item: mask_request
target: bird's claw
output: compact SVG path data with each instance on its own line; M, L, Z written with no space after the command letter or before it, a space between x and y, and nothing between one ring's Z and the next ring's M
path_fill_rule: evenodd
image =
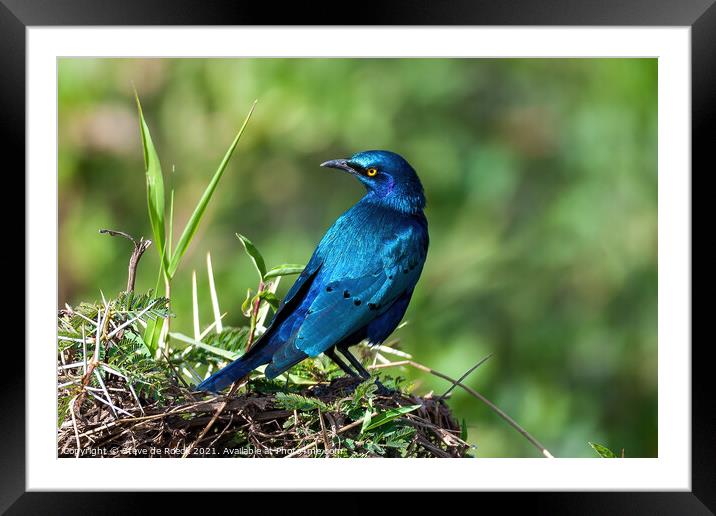
M376 393L381 396L391 396L396 392L398 392L394 389L390 389L386 387L376 378L374 383L377 387L377 389Z

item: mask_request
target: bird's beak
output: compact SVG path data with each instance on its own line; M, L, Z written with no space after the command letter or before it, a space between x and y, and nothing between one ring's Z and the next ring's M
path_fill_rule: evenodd
M330 160L325 162L319 166L327 168L332 168L342 170L352 174L356 174L358 172L353 168L351 167L347 159L338 159L334 160Z

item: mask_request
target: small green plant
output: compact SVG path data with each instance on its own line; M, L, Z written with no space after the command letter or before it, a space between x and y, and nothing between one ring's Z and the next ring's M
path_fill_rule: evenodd
M339 399L331 403L317 398L291 392L276 392L274 404L280 408L293 411L294 415L288 417L283 425L283 429L289 429L299 424L304 428L315 428L316 432L325 432L325 424L322 420L328 414L343 414L355 423L351 425L358 430L342 436L336 435L331 437L330 443L326 442L326 446L330 446L334 453L340 455L341 448L351 456L407 456L410 448L417 446L416 437L416 430L405 416L421 408L420 403L384 409L377 401L377 386L371 379L356 386L351 396Z
M76 307L67 307L58 313L58 425L65 421L69 413L79 412L84 399L88 396L102 402L115 414L127 412L119 406L118 397L132 397L141 411L140 397L151 399L161 399L171 382L171 373L165 364L156 361L143 337L143 328L150 322L166 319L170 316L167 299L163 297L154 297L151 292L139 295L133 292L121 292L117 298L95 303L83 303Z
M193 271L192 307L194 327L193 338L176 331L168 334L182 350L181 355L182 363L178 365L189 381L198 382L216 369L241 356L266 329L265 324L271 310L277 310L280 302L275 293L282 277L300 273L303 269L303 265L291 264L283 264L267 270L264 259L258 249L247 237L237 234L246 254L254 265L259 277L256 292L249 288L245 300L242 305L242 312L248 319L248 326L236 327L224 327L221 321L223 317L218 302L210 254L207 254L207 271L214 321L206 328L202 330L199 318L200 309L196 284L196 271ZM305 383L306 377L288 373L282 379L289 377L298 383ZM304 367L317 367L312 364Z
M308 412L315 410L321 410L325 411L329 409L328 405L322 401L316 398L312 398L294 393L278 392L276 395L276 404L280 407L289 410L294 410Z
M243 123L215 172L182 231L176 246L172 246L174 203L174 189L171 190L168 215L165 206L165 186L160 160L144 117L139 97L135 94L140 124L140 130L144 155L149 220L160 258L160 271L157 283L163 278L165 287L165 297L171 299L171 284L177 270L196 232L207 207L243 133L254 110L256 102L252 105ZM156 324L148 325L145 334L146 340L157 357L161 356L166 343L165 341L169 328L169 321L165 319L159 332Z

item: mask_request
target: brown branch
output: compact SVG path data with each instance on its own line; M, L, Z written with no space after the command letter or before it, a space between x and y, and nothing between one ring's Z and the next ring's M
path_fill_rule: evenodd
M97 327L95 339L95 350L90 361L87 362L87 369L81 380L80 391L79 395L75 398L75 409L77 414L81 414L81 407L86 394L86 388L89 384L91 378L99 362L99 348L102 338L106 337L107 326L110 320L109 308L105 308L104 317L100 317L100 311L98 311L97 318ZM84 356L82 361L86 361L86 356Z
M77 426L75 414L74 409L74 404L76 400L76 397L70 401L69 407L75 436L76 444L75 458L79 458L81 448L79 434Z
M211 428L223 412L235 392L246 376L245 376L233 382L225 400L205 427L194 442L190 444L183 454L182 458L188 457L192 450ZM251 319L251 324L245 351L246 353L254 342L254 335L256 328L256 321L258 313L260 307L261 299L257 298L252 308ZM259 292L261 292L265 285L261 280L259 286Z
M197 444L206 434L218 419L231 400L231 398L242 382L243 378L241 378L233 383L225 399L216 411L212 418L201 432L195 441L189 445L182 455L182 458L187 458L193 449Z
M233 395L246 377L245 376L236 380L232 385L224 401L195 441L189 445L181 457L186 459L197 444L211 428L226 408ZM249 350L254 340L254 335L256 328L256 319L260 307L261 299L257 299L252 308L251 319L251 323L245 353ZM259 286L259 292L261 292L265 285L261 280Z
M283 458L291 458L297 456L306 451L318 445L319 441L317 435L314 435L314 441L311 443L298 449L287 455ZM358 420L351 423L340 428L336 432L337 435L363 424L366 415ZM377 412L372 412L371 417L377 415Z
M455 382L451 386L447 391L440 396L441 399L445 399L454 389L457 386L462 382L476 369L490 358L491 358L492 354L489 354L469 369Z
M191 449L187 456L234 454L260 456L294 454L290 456L314 456L311 449L319 456L334 457L336 451L343 451L342 440L349 433L358 432L364 420L361 413L357 422L353 422L340 408L340 401L354 383L348 377L338 378L331 386L317 390L312 387L299 391L304 395L317 398L336 407L337 412L313 412L315 418L303 417L296 426L290 426L292 410L276 409L275 394L246 393L239 396L235 393L228 401L225 396L208 396L202 401L191 401L183 398L188 393L178 386L167 395L167 400L175 400L168 406L161 402L149 403L144 406L145 413L141 415L132 397L126 391L116 397L118 406L126 408L132 414L116 419L93 399L91 407L83 407L86 419L77 419L76 433L69 414L59 433L58 446L61 456L74 456L77 448L81 449L80 457L90 456L88 452L98 450L102 455L117 456L137 454L113 451L115 446L123 450L146 450L143 454L155 455L147 448L172 449L172 456L181 456L191 444ZM434 448L439 448L451 456L460 457L469 446L459 440L460 430L444 404L434 398L419 398L409 395L378 396L374 400L372 412L378 413L388 409L420 403L425 407L405 416L405 424L412 426L425 438L418 443L412 440L411 449L419 456L446 456ZM233 431L245 430L246 448L230 439ZM203 430L226 402L225 407L208 430ZM207 447L216 448L210 452L201 451ZM106 384L114 399L113 387ZM421 442L428 442L431 446L423 446ZM245 390L240 383L238 392ZM321 415L324 421L319 425Z
M328 438L322 412L319 407L318 413L323 440L324 444L325 456L329 458L332 447Z
M133 243L134 247L132 254L129 261L128 269L127 292L133 292L135 286L136 272L139 261L144 253L152 243L151 240L146 240L142 237L137 241L130 235L125 232L107 229L100 229L99 234L107 234L111 236L120 236L129 240Z

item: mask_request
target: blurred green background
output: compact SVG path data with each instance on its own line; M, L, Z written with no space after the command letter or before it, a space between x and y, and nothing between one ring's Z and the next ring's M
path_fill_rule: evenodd
M175 186L175 227L180 231L255 98L259 104L173 284L174 329L191 335L191 270L197 269L203 326L212 320L205 264L207 250L211 252L220 303L228 325L245 325L240 309L247 287L255 287L255 273L234 233L246 234L264 254L269 267L283 263L305 263L328 225L364 193L361 186L346 175L317 167L322 161L373 148L389 149L404 155L420 174L427 193L431 243L427 262L406 317L411 322L395 334L416 360L456 378L489 352L494 356L469 377L466 382L496 403L560 457L594 457L586 441L598 442L632 457L657 457L657 60L649 59L63 59L59 60L59 304L99 299L101 290L112 295L125 287L130 243L98 234L98 228L111 228L150 238L140 137L132 87L137 87L168 183ZM457 417L466 420L478 457L537 457L529 443L478 401L456 388L450 403ZM140 263L137 288L145 291L156 284L159 258L152 247ZM450 385L424 373L404 371L420 391L442 393ZM278 291L283 294L294 279L286 279Z

